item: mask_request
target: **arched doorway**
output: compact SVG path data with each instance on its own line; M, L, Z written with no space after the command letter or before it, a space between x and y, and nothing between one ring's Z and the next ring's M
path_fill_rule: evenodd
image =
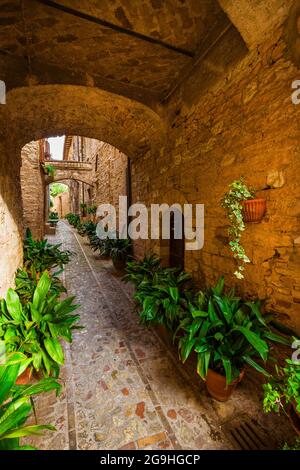
M169 266L179 268L183 270L184 268L185 245L184 234L184 217L182 212L178 211L178 215L173 211L170 216L170 229L169 252ZM181 237L176 237L176 218L177 220L181 219L181 224L182 230Z

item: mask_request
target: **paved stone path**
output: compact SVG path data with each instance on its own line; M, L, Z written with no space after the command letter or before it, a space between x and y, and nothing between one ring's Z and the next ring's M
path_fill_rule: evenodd
M57 237L48 237L51 242L63 242L63 248L75 252L72 261L65 269L65 281L69 294L75 294L80 307L81 323L86 329L75 331L73 343L66 348L66 364L61 373L65 391L58 399L51 395L39 397L36 401L38 421L52 423L58 430L53 433L48 433L42 438L26 440L42 449L231 449L237 447L229 428L251 416L254 424L259 426L261 439L271 447L278 444L291 433L285 419L264 415L260 409L261 388L258 377L248 374L228 403L219 403L208 396L202 382L193 371L184 370L177 358L175 350L166 345L157 332L139 325L137 316L133 311L131 286L124 285L109 261L100 260L89 248L86 241L64 222L59 222Z

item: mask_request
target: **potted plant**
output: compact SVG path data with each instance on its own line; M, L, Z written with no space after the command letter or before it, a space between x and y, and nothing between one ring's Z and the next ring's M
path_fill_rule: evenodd
M245 229L245 222L256 222L260 221L264 214L266 206L265 199L255 199L254 197L255 191L247 186L243 178L241 178L232 182L229 186L229 191L224 196L221 201L222 207L226 209L228 218L231 224L230 228L228 230L230 240L229 244L234 257L238 263L238 267L234 274L238 279L243 279L244 264L251 262L246 254L244 248L241 244L241 239L242 233Z
M275 366L275 373L267 384L263 384L264 393L263 408L266 413L273 412L286 414L289 418L292 425L297 434L300 435L300 363L286 358L284 367Z
M89 242L91 247L94 252L99 251L100 257L106 259L110 259L109 246L107 241L100 238L97 236L96 231L93 233L88 233Z
M19 268L16 273L15 280L15 290L19 297L23 305L31 301L32 301L33 296L39 280L42 274L36 271L32 265L31 268L27 270L23 268ZM59 294L66 293L67 291L58 275L60 271L56 273L51 273L51 286L49 290L50 295L55 294Z
M59 217L57 212L55 211L51 211L49 215L49 222L51 227L56 228L57 224L59 220Z
M206 383L207 390L212 396L220 401L227 401L239 381L243 378L245 366L249 365L265 376L269 376L268 372L257 362L257 358L266 362L269 356L269 340L290 345L290 341L283 337L272 332L267 323L272 319L261 314L259 301L255 302L246 302L236 296L233 290L226 294L224 292L224 277L221 277L216 286L198 294L195 300L191 302L185 316L179 326L185 333L179 340L179 352L183 362L185 362L193 350L197 355L197 372Z
M96 213L97 211L97 206L95 205L93 205L87 208L87 213L90 215L92 215L92 221L95 222Z
M187 288L187 283L191 280L191 275L176 268L164 268L160 266L160 259L153 256L147 256L141 261L133 261L128 263L126 269L127 273L124 278L124 282L132 282L136 288L134 298L137 302L139 316L142 324L151 325L161 325L170 331L174 331L183 316L188 303L188 299L190 295L190 289Z
M132 260L127 262L126 267L126 273L122 280L126 283L130 283L134 285L137 290L142 282L146 282L153 279L155 273L161 270L161 259L153 254L146 254L142 260Z
M37 272L41 272L55 268L63 269L64 265L70 262L71 257L72 253L68 250L64 251L60 249L61 244L52 244L45 240L34 240L30 231L27 228L26 235L24 240L23 247L24 266L26 270L29 270L32 266Z
M112 261L115 268L122 271L125 269L127 260L130 253L132 244L130 239L125 239L117 238L113 239L107 238L106 240L105 238L102 248L99 253L103 255L108 254L112 259Z
M42 431L47 430L55 431L54 427L50 425L26 425L26 422L30 415L34 411L33 407L32 396L49 391L56 390L56 395L59 395L61 388L60 384L52 378L47 378L34 385L20 386L17 385L17 378L24 363L28 359L21 353L15 353L9 356L5 364L0 365L0 450L34 450L33 447L26 445L20 445L20 438L33 435L41 435Z
M79 234L82 236L89 236L87 237L94 236L96 233L96 224L89 220L89 221L84 222L78 229Z
M60 292L55 292L51 291L51 279L46 270L42 275L34 291L32 301L22 305L19 297L15 290L10 288L7 293L6 300L2 299L0 309L0 340L4 341L8 353L19 351L23 353L29 360L28 367L37 371L42 370L45 376L53 375L58 377L60 367L64 362L64 353L59 340L62 339L68 342L72 342L72 330L79 327L75 325L79 319L79 315L71 315L71 313L79 307L73 303L74 297L69 297L59 302Z
M65 217L65 218L70 224L71 225L75 228L77 228L81 225L80 216L76 214L70 213L68 213Z

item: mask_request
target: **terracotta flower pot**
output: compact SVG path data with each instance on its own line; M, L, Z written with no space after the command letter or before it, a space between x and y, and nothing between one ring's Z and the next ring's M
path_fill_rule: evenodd
M289 418L292 426L296 433L300 436L300 415L298 411L296 409L296 405L294 402L290 407L288 411Z
M29 384L31 377L31 372L30 368L28 368L20 375L19 376L16 381L16 385L25 385Z
M161 324L155 326L155 329L159 336L163 341L165 343L170 343L170 334L167 330L165 326Z
M230 385L226 385L226 377L216 372L209 368L206 378L206 387L208 391L211 396L219 401L223 402L228 400L239 382L243 379L244 375L244 370L241 371L239 377L233 381Z
M247 200L242 202L243 206L243 217L245 222L256 222L256 223L261 221L264 215L266 208L266 200L261 198L259 199L253 199Z

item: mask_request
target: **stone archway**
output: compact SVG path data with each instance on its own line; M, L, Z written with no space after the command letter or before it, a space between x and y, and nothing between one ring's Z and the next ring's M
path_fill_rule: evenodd
M98 89L87 87L63 85L47 85L13 89L7 95L7 104L0 107L0 169L0 181L1 193L0 208L1 216L5 221L1 228L7 235L2 235L0 246L0 255L5 260L0 285L0 294L5 293L11 282L13 274L22 261L22 236L24 228L21 203L21 187L20 183L21 149L26 143L46 137L58 135L81 135L104 141L109 143L128 155L132 159L138 161L138 157L146 153L150 156L157 153L165 138L166 130L164 123L160 116L146 106L131 99Z
M59 183L62 183L63 186L65 186L64 191L57 194L51 198L52 204L50 202L50 212L57 212L60 219L65 217L66 213L67 214L74 211L71 210L71 199L70 194L72 185L71 180L60 180ZM50 192L52 183L48 183L46 190L46 192L48 187Z
M18 145L23 145L32 140L38 140L46 136L63 135L80 135L93 138L107 142L133 158L159 147L165 137L166 127L160 116L148 107L132 100L106 91L89 87L64 85L45 85L11 90L7 95L7 104L0 109L7 122L7 129L13 131Z
M70 212L76 213L80 213L80 199L79 195L80 191L80 183L83 183L82 189L86 187L93 188L93 184L92 177L86 177L74 172L70 174L67 171L65 172L62 171L55 174L54 178L50 179L48 176L46 179L46 198L49 202L50 196L50 187L52 183L63 183L69 187L68 194L69 192L69 201L67 202L64 200L66 199L63 192L62 196L56 196L62 198L62 205L64 201L69 205L69 210L62 210L58 217L62 217ZM52 208L47 205L46 212L51 212Z

